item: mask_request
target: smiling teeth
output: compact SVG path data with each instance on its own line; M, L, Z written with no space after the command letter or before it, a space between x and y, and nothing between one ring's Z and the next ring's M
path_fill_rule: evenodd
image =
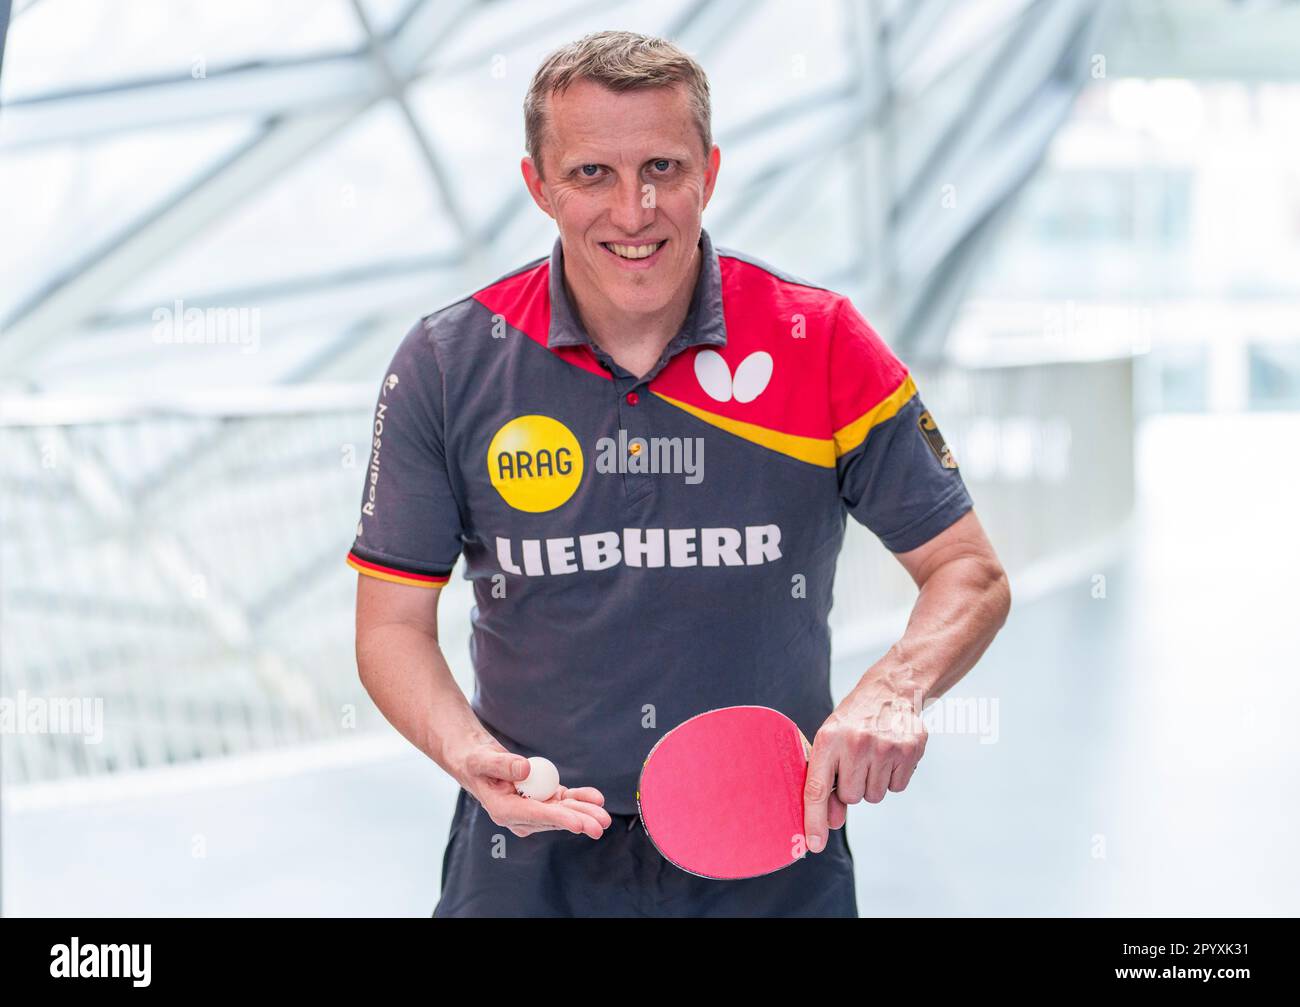
M648 257L658 250L664 242L652 244L634 246L608 243L604 245L619 256L630 259L639 259Z

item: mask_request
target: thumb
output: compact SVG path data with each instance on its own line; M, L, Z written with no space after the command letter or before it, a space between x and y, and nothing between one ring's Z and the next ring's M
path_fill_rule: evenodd
M468 761L470 771L475 774L512 782L523 780L530 774L531 766L524 757L507 752L482 749L473 753Z

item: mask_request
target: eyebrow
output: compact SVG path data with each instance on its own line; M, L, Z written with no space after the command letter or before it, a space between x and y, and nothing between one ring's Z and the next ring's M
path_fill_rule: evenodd
M563 170L568 171L586 164L609 164L598 156L587 156L580 154L576 154L571 157L562 160ZM657 153L645 158L641 163L646 164L659 159L670 159L684 162L688 162L692 159L688 152L677 149Z

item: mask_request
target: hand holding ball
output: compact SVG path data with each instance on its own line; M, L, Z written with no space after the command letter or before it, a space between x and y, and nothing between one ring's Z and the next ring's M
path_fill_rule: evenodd
M530 771L526 779L516 782L516 790L523 797L544 801L553 796L559 788L559 775L556 766L546 758L534 756L529 758Z

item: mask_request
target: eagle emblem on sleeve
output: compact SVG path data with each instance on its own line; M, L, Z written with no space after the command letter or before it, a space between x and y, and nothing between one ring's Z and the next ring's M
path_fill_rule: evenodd
M946 443L929 410L925 410L918 417L918 426L930 448L944 469L957 469L957 463L952 451Z

